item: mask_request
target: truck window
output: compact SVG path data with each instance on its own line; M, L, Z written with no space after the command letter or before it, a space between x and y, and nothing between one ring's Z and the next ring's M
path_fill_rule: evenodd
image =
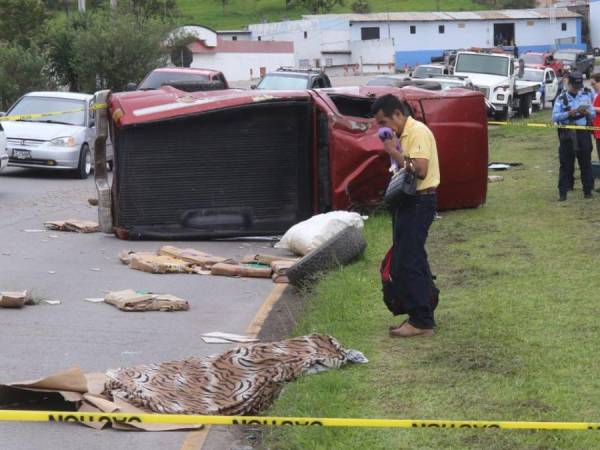
M504 76L507 76L509 72L509 58L482 54L459 54L456 63L455 72L477 73L484 74Z

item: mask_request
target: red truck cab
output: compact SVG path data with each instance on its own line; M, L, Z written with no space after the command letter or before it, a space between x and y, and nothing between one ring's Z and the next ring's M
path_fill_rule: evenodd
M554 69L555 73L560 77L562 74L564 69L563 64L561 61L554 59L553 54L549 52L540 53L536 52L527 52L520 57L524 60L526 66L532 68L543 69L547 67Z

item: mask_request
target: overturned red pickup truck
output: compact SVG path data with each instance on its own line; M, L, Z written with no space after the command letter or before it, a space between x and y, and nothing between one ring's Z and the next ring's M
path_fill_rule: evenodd
M107 91L98 92L96 102L108 104L108 109L99 114L95 161L101 230L129 239L203 239L221 237L280 234L292 225L315 214L335 209L355 209L379 203L389 179L389 159L384 151L369 109L377 96L391 93L408 102L414 117L429 126L437 139L442 182L438 198L439 210L473 207L483 204L486 200L488 152L486 109L482 93L457 89L437 92L413 88L370 87L300 91L257 92L236 90L188 93L167 86L155 91L111 94ZM107 129L111 135L114 148L114 174L111 187L108 183L103 152Z

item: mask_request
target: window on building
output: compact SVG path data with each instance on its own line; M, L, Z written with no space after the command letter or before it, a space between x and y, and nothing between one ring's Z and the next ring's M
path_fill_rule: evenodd
M527 21L527 26L534 26L535 22L533 21Z
M307 31L304 31L304 39L307 39L308 35Z
M262 40L260 35L259 37L258 35L257 40L260 41Z
M410 34L416 34L416 27L415 25L411 25L410 28Z
M236 36L232 36L232 40L235 41L237 41L238 37Z
M310 66L309 60L307 59L301 59L300 58L299 63L300 68L309 68Z
M333 66L333 58L326 58L326 66Z
M444 25L440 25L439 24L438 29L439 34L444 34L445 32L445 27Z
M361 40L376 40L380 39L380 28L378 27L362 27L361 30Z
M458 23L458 28L465 28L466 24L462 22L460 23Z
M567 23L563 22L561 25L562 32L563 31L567 31Z

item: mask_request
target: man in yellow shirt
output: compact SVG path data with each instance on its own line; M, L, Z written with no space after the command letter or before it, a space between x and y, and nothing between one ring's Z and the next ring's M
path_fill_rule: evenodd
M398 337L433 336L435 324L430 298L432 282L432 277L425 248L428 232L436 214L436 189L440 182L440 175L436 142L432 133L426 125L412 118L408 104L390 93L377 99L372 108L372 112L379 126L391 128L396 136L384 141L384 149L396 163L398 167L414 173L417 178L416 186L417 192L415 198L393 211L393 246L391 272L391 277L401 296L405 301L409 319L399 325L390 327L390 335Z

